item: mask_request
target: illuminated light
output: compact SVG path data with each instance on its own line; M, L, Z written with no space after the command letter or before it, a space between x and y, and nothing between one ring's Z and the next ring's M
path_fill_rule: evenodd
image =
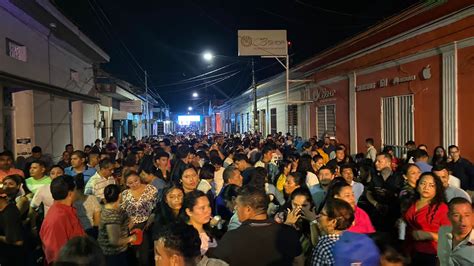
M181 125L190 125L191 122L200 122L201 118L201 116L197 115L179 115L178 118L178 124Z
M213 54L209 52L205 52L203 55L204 60L208 61L212 61L214 57L214 56Z

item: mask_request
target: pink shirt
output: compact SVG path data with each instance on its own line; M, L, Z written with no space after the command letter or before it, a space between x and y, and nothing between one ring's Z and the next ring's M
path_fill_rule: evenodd
M368 234L376 232L373 226L369 217L365 211L356 206L354 214L354 222L352 226L346 231L349 231L355 233Z
M0 170L0 182L2 182L5 177L11 175L16 174L21 176L24 177L24 172L22 170L18 169L12 167L7 171Z

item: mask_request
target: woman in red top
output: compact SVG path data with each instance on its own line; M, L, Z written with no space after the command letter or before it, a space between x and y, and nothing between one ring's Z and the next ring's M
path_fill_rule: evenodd
M436 265L437 244L438 236L437 232L442 225L450 225L447 215L449 209L445 203L444 190L441 180L432 173L423 173L417 182L416 189L416 200L408 209L404 215L407 225L407 243L411 243L410 251L412 256L412 265Z

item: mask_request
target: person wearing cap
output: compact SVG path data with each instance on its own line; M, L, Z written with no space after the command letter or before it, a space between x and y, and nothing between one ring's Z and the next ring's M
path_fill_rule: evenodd
M46 263L51 264L55 261L61 248L66 244L68 240L76 236L84 236L85 232L82 227L74 207L72 207L75 200L75 189L76 187L72 176L64 175L54 179L51 183L51 191L54 201L47 214L40 229L40 237L45 255Z
M448 217L451 223L451 226L444 226L440 227L438 234L437 255L441 266L456 265L474 265L474 218L473 205L467 200L463 198L454 198L449 202L448 209Z

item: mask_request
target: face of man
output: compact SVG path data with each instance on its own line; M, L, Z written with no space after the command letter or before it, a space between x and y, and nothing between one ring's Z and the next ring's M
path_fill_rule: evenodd
M449 211L448 217L451 222L452 227L455 234L467 235L472 230L473 226L473 213L472 206L469 204L463 203L465 204L457 204L453 205L452 210Z
M390 168L391 167L391 163L389 159L383 155L378 155L376 158L375 166L377 171L381 171L386 168Z
M137 156L138 160L140 160L144 157L144 153L145 154L143 150L139 150L138 152L137 150Z
M64 152L62 156L63 161L68 162L69 162L70 158L70 153L66 152Z
M434 174L440 178L445 188L449 187L449 172L445 169L444 169L440 171L433 171Z
M89 165L93 167L94 167L99 164L99 154L92 154L90 155L89 156Z
M185 264L184 258L177 253L165 247L164 242L161 238L159 240L155 242L155 265L158 266L184 266Z
M458 148L454 147L454 148L449 149L449 154L451 158L455 161L457 161L460 157L460 152Z
M44 176L46 168L41 165L37 163L32 163L29 171L31 176L35 178L40 178Z
M352 184L353 179L354 177L353 170L350 168L344 168L341 173L341 176L345 179L348 184Z
M327 186L334 178L334 173L333 175L329 169L323 169L319 171L318 175L320 182L321 185L323 186Z
M42 154L41 152L35 152L37 153L32 153L32 157L36 159L40 159Z
M236 205L235 205L237 212L238 218L240 222L243 222L247 220L251 217L251 211L250 207L246 205L241 201L241 197L239 195L236 199Z
M85 159L80 157L76 155L72 155L71 158L71 165L73 168L77 168L83 166L84 162L85 164Z
M112 176L112 175L114 171L114 166L115 165L111 164L110 165L104 168L101 168L100 171L100 175L105 178L107 178L111 176Z
M345 157L345 153L344 150L337 150L336 153L336 157L338 161L342 161Z
M236 169L236 170L233 171L231 178L229 178L229 184L233 184L238 186L241 187L243 183L243 177L241 175L240 171Z
M66 151L70 154L72 154L74 150L72 145L68 145L66 148Z
M157 160L158 167L161 168L167 168L169 160L169 158L165 157L160 157L159 160Z
M0 156L0 169L5 170L3 171L8 171L11 167L12 163L12 159L8 156Z
M246 166L246 162L243 160L239 160L241 161L235 161L234 163L237 169L241 172L245 170Z

